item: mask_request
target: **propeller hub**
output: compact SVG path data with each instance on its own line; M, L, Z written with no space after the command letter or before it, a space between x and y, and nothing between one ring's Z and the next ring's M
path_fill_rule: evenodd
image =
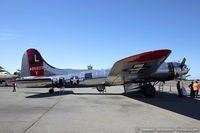
M173 64L174 66L174 72L175 78L180 79L185 79L186 78L186 74L189 72L190 68L185 64L181 66L181 64L179 63L174 62Z

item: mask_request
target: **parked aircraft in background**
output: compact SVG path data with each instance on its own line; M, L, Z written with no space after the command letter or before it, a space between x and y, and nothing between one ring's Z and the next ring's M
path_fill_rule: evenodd
M63 83L66 88L81 87L96 87L98 91L104 90L106 86L124 85L124 91L127 92L139 90L147 97L153 97L156 92L154 85L161 81L165 81L177 79L184 79L185 75L188 73L189 69L185 63L186 59L185 57L181 63L175 62L164 62L171 52L171 50L159 50L147 52L122 59L116 62L111 69L94 70L90 67L89 69L59 69L52 66L47 63L36 49L28 49L23 55L21 71L21 77L15 81L18 86L27 87L52 87L49 89L49 93L54 93L54 87L60 87Z
M9 72L5 71L4 72L0 72L0 84L3 84L4 81L6 86L8 85L7 82L7 81L12 80L17 78L19 76L13 75L12 76Z

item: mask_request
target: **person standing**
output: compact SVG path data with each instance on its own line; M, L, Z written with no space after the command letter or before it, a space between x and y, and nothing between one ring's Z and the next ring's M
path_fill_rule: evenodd
M193 99L194 97L194 93L193 86L194 82L192 80L191 85L190 83L188 87L190 88L190 95Z
M16 92L16 86L14 82L12 84L13 88L13 92Z
M199 89L199 85L197 80L193 85L194 95L197 99Z
M177 84L177 88L179 96L179 97L183 97L183 95L180 85L180 81L178 81Z
M62 90L62 94L64 94L64 79L62 78L59 79L60 90L59 95Z

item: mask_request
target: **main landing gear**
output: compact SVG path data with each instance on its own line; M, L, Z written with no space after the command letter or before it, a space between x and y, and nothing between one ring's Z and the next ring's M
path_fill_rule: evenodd
M151 84L150 83L145 85L142 87L142 92L145 97L154 97L156 93L156 91L155 87Z

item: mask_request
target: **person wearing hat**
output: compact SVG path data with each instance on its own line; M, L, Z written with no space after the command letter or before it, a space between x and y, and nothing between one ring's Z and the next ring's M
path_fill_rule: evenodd
M197 80L193 85L193 88L196 99L197 98L199 89L199 85Z

